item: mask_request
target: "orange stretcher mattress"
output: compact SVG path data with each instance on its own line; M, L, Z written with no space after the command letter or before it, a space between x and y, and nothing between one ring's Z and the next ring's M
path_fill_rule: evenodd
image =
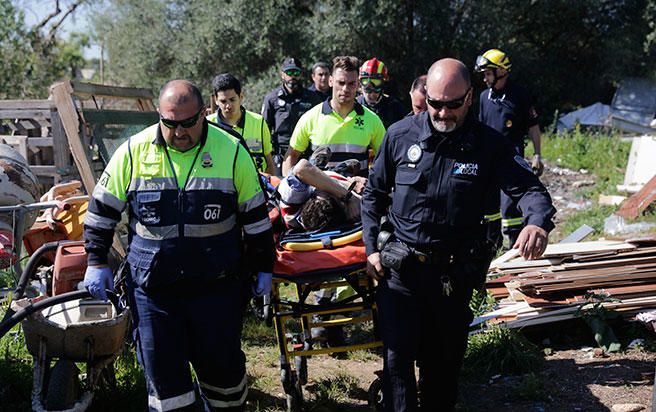
M308 273L365 264L366 260L365 248L364 244L361 240L351 244L332 249L323 249L312 251L292 251L280 249L276 249L276 260L274 264L273 273L278 276L291 276Z

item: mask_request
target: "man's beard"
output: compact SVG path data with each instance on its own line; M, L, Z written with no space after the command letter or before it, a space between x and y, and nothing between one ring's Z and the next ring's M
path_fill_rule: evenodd
M457 128L457 119L452 117L446 118L438 118L438 119L431 117L431 122L433 126L438 132L443 133L447 133L451 132Z
M295 92L299 90L300 90L301 86L299 81L295 80L291 80L293 81L288 81L284 83L285 85L290 91Z

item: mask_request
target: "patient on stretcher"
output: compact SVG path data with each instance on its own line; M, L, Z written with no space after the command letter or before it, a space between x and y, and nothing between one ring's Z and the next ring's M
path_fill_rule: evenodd
M361 195L367 179L356 175L359 170L359 163L347 161L341 163L336 167L341 173L331 170L321 170L313 161L314 154L311 160L302 159L294 166L289 175L282 180L278 187L282 215L287 228L302 231L312 232L349 223L355 223L360 221L360 209Z

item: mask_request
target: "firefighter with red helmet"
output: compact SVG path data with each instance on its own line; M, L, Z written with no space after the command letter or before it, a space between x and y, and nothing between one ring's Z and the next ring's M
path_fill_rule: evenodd
M358 96L357 101L371 110L379 116L386 128L405 116L405 112L401 102L397 99L384 93L384 88L385 84L389 79L388 70L386 64L374 57L364 62L360 68L359 79L362 94Z

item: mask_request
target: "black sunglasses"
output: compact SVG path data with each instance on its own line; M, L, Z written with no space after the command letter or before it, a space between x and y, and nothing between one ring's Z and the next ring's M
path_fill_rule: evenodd
M448 109L453 110L460 108L465 102L472 88L469 88L463 96L459 98L448 101L443 101L432 98L426 94L426 98L427 104L437 110L441 110L444 106Z
M176 129L179 125L183 128L190 128L194 126L197 122L201 114L206 109L202 106L196 114L189 118L179 121L167 119L163 118L160 114L160 120L164 126L170 129Z
M286 75L294 77L299 76L303 73L302 72L300 69L287 69L289 70L285 70L284 72Z

